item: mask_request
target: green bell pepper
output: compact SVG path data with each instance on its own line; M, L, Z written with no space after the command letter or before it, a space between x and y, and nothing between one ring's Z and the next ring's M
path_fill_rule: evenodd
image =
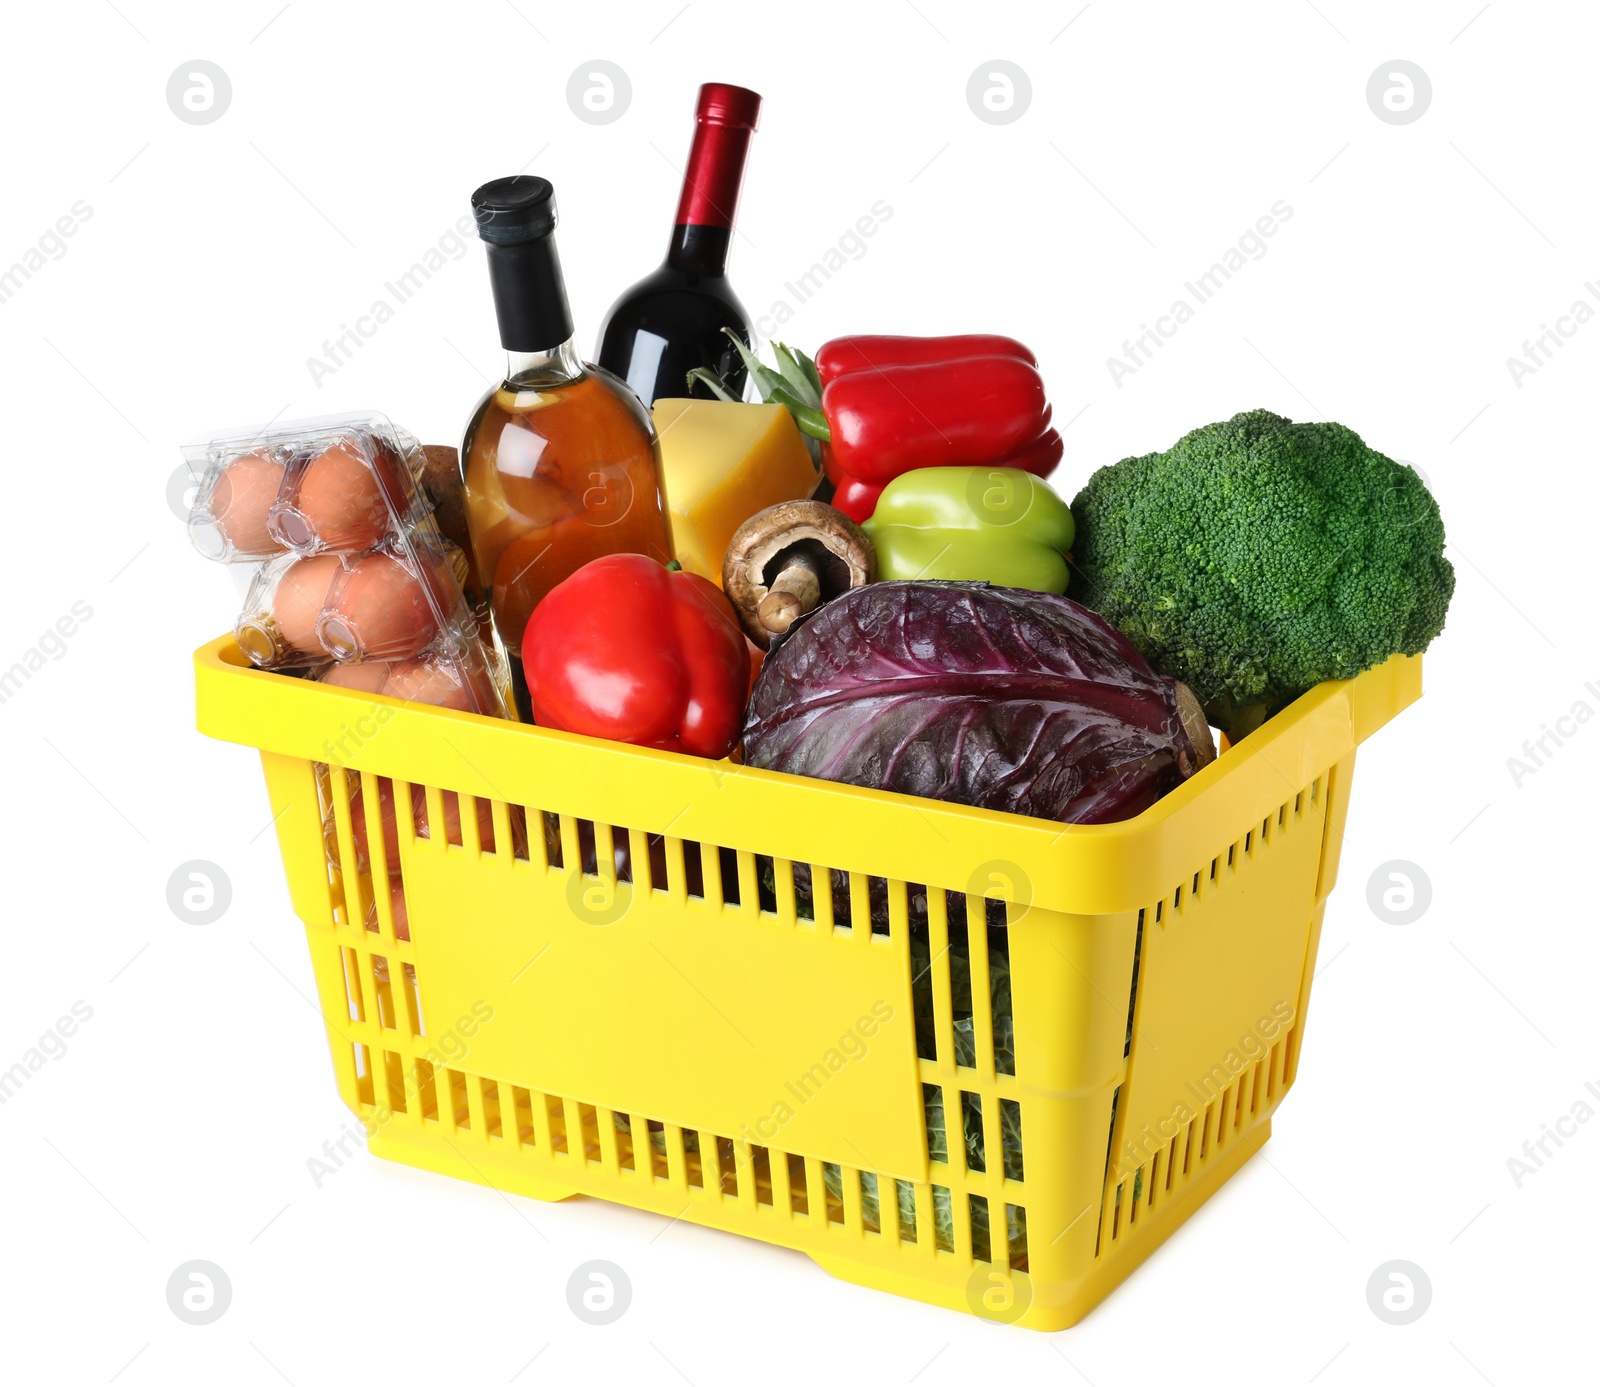
M943 466L908 471L887 484L872 515L861 525L876 546L878 579L987 581L996 585L1060 594L1068 588L1069 572L1065 556L1074 541L1074 522L1069 506L1035 475L1017 469L968 466Z

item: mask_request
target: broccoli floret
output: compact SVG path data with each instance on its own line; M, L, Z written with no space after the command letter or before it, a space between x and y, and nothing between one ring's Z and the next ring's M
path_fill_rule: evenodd
M1443 551L1445 535L1437 504L1415 471L1371 449L1350 429L1336 423L1294 423L1263 409L1189 432L1168 451L1124 460L1096 471L1071 505L1076 525L1072 594L1122 630L1156 668L1190 685L1213 722L1238 737L1322 680L1351 677L1396 653L1419 654L1442 629L1455 578Z

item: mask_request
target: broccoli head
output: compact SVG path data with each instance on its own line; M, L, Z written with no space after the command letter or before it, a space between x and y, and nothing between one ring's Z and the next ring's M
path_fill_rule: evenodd
M1157 669L1191 686L1213 722L1238 737L1322 680L1351 677L1396 653L1419 654L1442 629L1454 582L1438 506L1415 471L1369 448L1354 431L1335 423L1296 423L1262 409L1191 431L1166 452L1127 459L1096 471L1071 505L1076 525L1073 595L1122 630Z

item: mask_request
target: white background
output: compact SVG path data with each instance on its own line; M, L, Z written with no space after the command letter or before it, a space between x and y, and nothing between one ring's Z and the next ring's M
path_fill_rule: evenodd
M8 512L0 667L20 658L78 600L94 615L0 711L7 782L0 1069L21 1058L76 1000L94 1016L0 1111L0 1373L17 1382L639 1381L1144 1382L1533 1382L1591 1375L1598 1122L1587 1123L1518 1187L1506 1162L1600 1085L1593 872L1600 719L1516 784L1507 759L1580 700L1600 712L1594 593L1593 391L1600 325L1586 325L1519 387L1505 362L1598 281L1593 7L1500 2L966 5L949 0L780 6L645 4L171 4L75 1L7 8L0 265L18 258L80 199L93 213L0 310ZM451 228L478 182L528 167L556 183L569 292L587 344L608 301L664 251L698 82L739 81L764 93L731 273L757 315L880 198L893 216L783 331L807 348L843 331L1003 331L1035 346L1068 444L1058 484L1069 497L1092 469L1248 407L1340 420L1432 479L1460 578L1447 632L1427 656L1428 696L1364 749L1298 1084L1266 1148L1082 1326L1055 1336L1010 1330L843 1284L796 1255L587 1200L543 1206L359 1156L316 1188L306 1162L350 1123L333 1087L301 931L290 912L254 754L194 734L189 651L233 621L229 575L192 554L166 499L179 442L214 426L367 406L450 443L499 360L481 248L472 243L320 388L306 362ZM1293 218L1150 362L1118 386L1105 363L1280 198ZM563 1293L571 1269L599 1257L627 1270L634 1303L613 1327L580 1324ZM196 1329L168 1311L167 1276L193 1257L225 1268L234 1302L219 1323ZM631 75L632 105L613 125L582 124L564 98L569 74L598 56ZM233 884L228 914L200 929L168 911L167 878L191 858L220 864ZM1434 1301L1417 1323L1394 1328L1367 1307L1368 1275L1394 1257L1425 1269ZM983 124L964 98L975 65L999 57L1026 69L1032 105L1014 124ZM164 99L170 73L198 57L228 72L233 102L215 124L183 124ZM1429 73L1433 103L1415 124L1386 125L1367 106L1368 75L1398 57ZM1422 920L1395 928L1368 909L1367 878L1394 858L1422 868L1434 895Z

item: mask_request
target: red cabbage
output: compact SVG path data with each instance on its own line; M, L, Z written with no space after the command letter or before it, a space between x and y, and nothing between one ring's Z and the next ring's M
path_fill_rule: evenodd
M1172 680L1154 672L1130 642L1095 613L1062 596L981 584L895 581L850 590L796 625L768 656L752 693L744 734L744 761L757 767L1072 823L1105 823L1134 816L1184 780L1196 767L1195 749L1184 729Z

